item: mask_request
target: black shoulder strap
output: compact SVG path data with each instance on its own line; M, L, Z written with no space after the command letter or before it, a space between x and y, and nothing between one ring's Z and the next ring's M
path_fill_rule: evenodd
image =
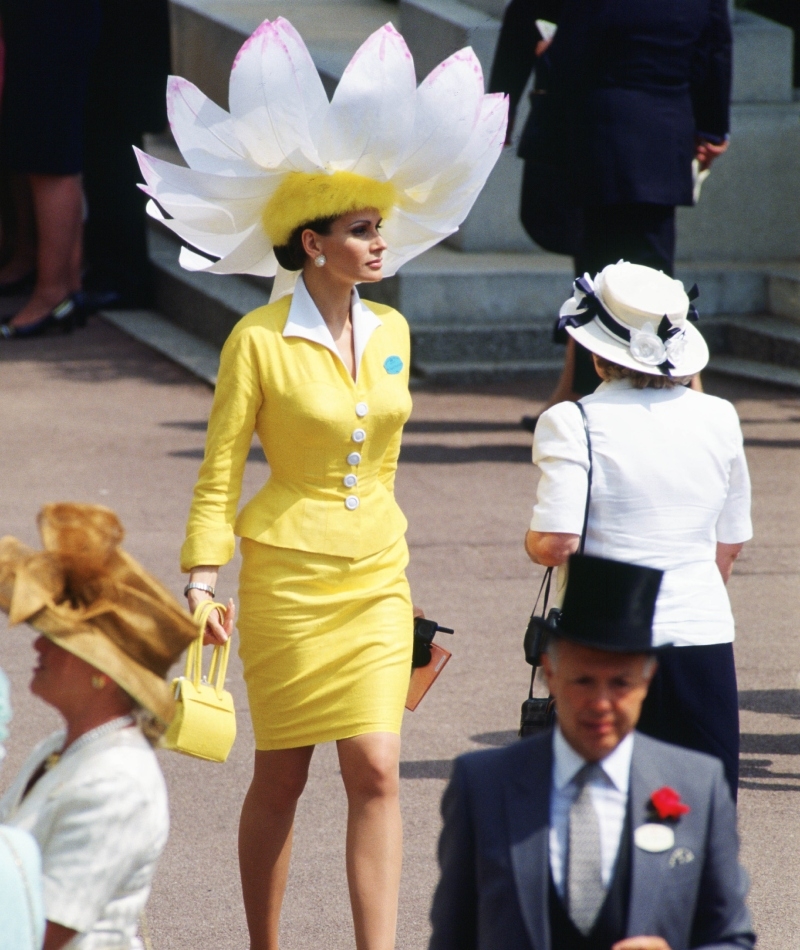
M586 412L580 401L575 403L581 414L586 439L589 465L587 475L587 490L584 519L579 548L579 553L583 555L585 545L591 497L593 466L593 459L590 434Z

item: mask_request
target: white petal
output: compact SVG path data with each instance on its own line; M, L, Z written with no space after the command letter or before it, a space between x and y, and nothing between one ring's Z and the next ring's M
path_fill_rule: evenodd
M336 89L326 118L320 146L320 156L325 163L362 174L370 174L376 163L383 169L382 179L391 177L408 146L414 123L416 92L416 81L412 57L404 40L391 24L387 24L370 36L351 59Z
M182 248L179 260L185 269L218 274L251 274L261 276L273 276L277 265L271 246L263 230L259 225L255 225L249 232L245 234L242 241L229 253L216 262L209 261L186 248Z
M395 208L382 226L381 233L387 244L387 250L384 255L384 265L383 272L386 277L392 276L405 263L441 241L456 229L443 230L423 223L399 209Z
M483 78L480 64L469 47L454 54L434 69L417 90L415 120L411 143L395 176L396 184L403 188L426 181L456 160L469 141L479 116L484 95Z
M314 163L318 164L316 142L328 103L322 83L305 44L289 22L280 17L272 24L266 19L243 45L234 62L230 78L229 95L231 114L245 126L238 131L253 158L265 168L273 169L285 162L286 158L299 149Z
M177 145L190 168L222 175L257 175L260 169L250 160L245 147L236 136L231 118L226 112L209 99L192 83L180 77L171 76L168 81L167 92L167 107L170 125Z
M175 218L166 218L160 208L153 200L147 202L146 211L149 216L160 222L183 240L205 253L217 257L223 257L235 249L242 240L244 235L244 231L237 231L230 233L210 232L199 230Z
M158 202L172 217L201 231L229 234L244 231L259 220L265 206L283 176L263 174L257 177L233 178L195 171L161 161L136 150L136 154L147 185L141 186L143 191Z
M144 193L156 200L173 219L201 231L222 234L233 234L240 233L248 229L260 219L264 203L254 199L243 201L220 201L212 202L186 194L176 194L140 186Z
M275 302L285 296L294 292L297 280L300 275L300 271L289 271L278 265L269 301L271 303Z
M142 174L150 187L163 187L175 192L199 197L211 200L235 200L263 197L270 194L272 186L281 180L279 175L260 172L251 176L233 177L214 174L176 165L151 156L134 147L135 152Z
M441 173L421 186L409 190L410 196L418 196L419 204L406 200L403 206L410 215L430 223L437 218L442 229L457 227L465 219L501 153L504 145L508 107L506 97L501 94L484 96L478 121L467 145L454 163L443 169Z

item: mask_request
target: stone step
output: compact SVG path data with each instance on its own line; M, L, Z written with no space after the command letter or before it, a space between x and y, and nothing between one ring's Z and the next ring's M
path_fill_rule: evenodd
M768 309L771 314L789 319L800 323L800 263L793 263L777 268L770 274L768 284Z
M800 370L800 325L792 320L771 315L754 314L746 316L736 315L718 318L715 322L722 327L721 336L708 341L713 352L740 359L757 362L776 368L780 367Z
M441 367L450 364L457 365L478 363L497 366L508 363L519 364L532 364L557 363L563 359L563 348L554 343L552 337L552 321L534 326L529 324L474 327L428 326L417 327L413 332L412 364L416 367L425 365Z
M397 276L363 289L364 297L394 306L408 318L412 330L415 369L428 376L492 374L499 376L550 369L561 360L562 352L552 341L552 323L560 305L569 292L572 274L569 258L552 255L532 255L500 252L473 254L437 247L407 265ZM792 263L780 262L765 266L730 263L679 264L678 272L686 284L700 284L701 329L715 355L755 360L769 365L800 367L800 321L792 319L794 294L800 297L800 267ZM260 278L212 275L185 271L178 263L179 242L160 225L153 225L150 237L151 258L157 270L157 310L179 327L220 348L238 318L268 301L272 281ZM778 301L785 317L765 314L769 300Z
M777 366L739 357L720 355L715 355L709 362L709 370L737 378L749 380L756 382L788 387L800 390L800 370L792 367Z
M130 336L170 359L213 387L216 383L219 364L219 348L178 327L158 313L147 310L115 310L99 312L99 316Z

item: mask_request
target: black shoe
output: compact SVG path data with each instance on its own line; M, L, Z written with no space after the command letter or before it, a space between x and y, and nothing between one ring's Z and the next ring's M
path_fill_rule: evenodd
M65 333L70 333L75 325L80 325L81 308L71 295L62 301L40 320L22 327L17 327L10 323L3 324L0 328L0 339L8 339L35 337L53 330ZM85 324L85 315L83 319Z
M36 279L36 271L31 272L14 281L4 283L0 282L0 297L5 297L18 296L32 291L34 287Z
M539 417L540 416L533 416L525 415L521 417L520 424L522 428L534 434Z

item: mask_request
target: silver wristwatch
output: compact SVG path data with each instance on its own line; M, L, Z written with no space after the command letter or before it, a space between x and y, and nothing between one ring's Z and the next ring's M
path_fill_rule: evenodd
M195 589L209 593L212 598L215 596L215 588L212 586L207 584L195 582L190 582L185 587L183 592L185 597L188 596L189 590Z

